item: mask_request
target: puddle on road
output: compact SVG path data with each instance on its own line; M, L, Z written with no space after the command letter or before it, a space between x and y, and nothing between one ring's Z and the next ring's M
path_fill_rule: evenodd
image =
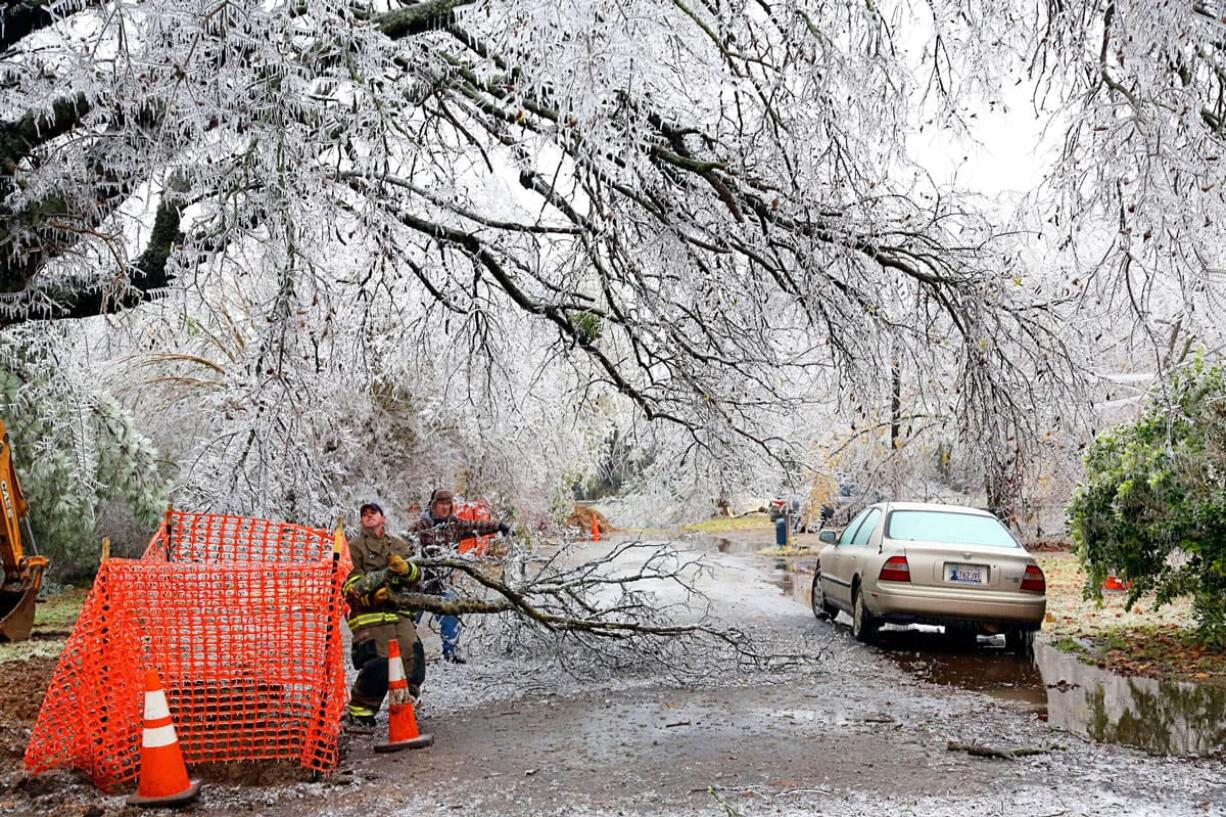
M1226 751L1226 688L1151 679L1119 676L1080 662L1076 657L1040 643L1036 649L1036 661L1048 690L1048 722L1053 726L1087 735L1097 741L1119 743L1161 754L1188 755L1206 755Z
M983 692L1029 705L1052 727L1086 736L1096 741L1122 744L1157 754L1194 756L1226 751L1226 688L1122 676L1082 663L1076 657L1045 644L1037 643L1033 659L1005 652L998 639L983 639L974 651L950 651L939 632L898 631L882 632L881 650L911 674L930 682Z
M982 638L975 650L953 647L936 629L890 629L881 632L878 649L910 674L931 683L986 693L1028 707L1052 727L1100 741L1125 745L1156 754L1198 756L1226 752L1226 688L1116 675L1085 663L1042 642L1036 645L1033 657L1022 657L1003 649L1003 638ZM812 574L788 571L776 581L784 594L807 607ZM840 616L840 628L847 624L846 616Z
M714 542L716 550L721 553L734 554L739 554L754 553L766 547L761 542L754 540L735 540L727 538L716 538Z
M964 651L950 646L941 633L898 630L880 632L880 645L883 652L909 673L931 683L988 693L996 697L1028 705L1042 717L1046 714L1049 696L1040 670L1034 661L1008 652L998 646L992 646L986 641L977 649Z

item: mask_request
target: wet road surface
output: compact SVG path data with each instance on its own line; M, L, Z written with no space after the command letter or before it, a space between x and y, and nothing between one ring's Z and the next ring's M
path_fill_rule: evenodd
M800 653L816 661L774 670L740 669L725 653L711 653L706 673L680 680L663 671L617 671L591 678L547 655L506 654L474 644L469 665L431 664L420 722L436 739L431 749L388 756L373 753L374 736L350 740L340 772L328 780L263 786L212 784L190 812L195 815L264 815L270 817L469 815L613 817L617 815L823 815L1019 817L1157 815L1226 817L1226 767L1220 758L1159 757L1052 728L1056 709L1027 697L1034 677L988 648L952 662L967 669L956 678L941 674L949 656L927 650L923 636L900 635L894 647L866 647L851 640L847 626L816 621L805 604L795 601L796 578L787 591L772 558L711 547L711 571L702 584L715 614L775 654ZM0 797L0 814L125 814L122 797L105 797L60 775ZM973 755L965 748L1027 749L1037 753L1006 761ZM968 689L970 675L986 686Z
M949 642L938 627L895 627L887 624L872 647L909 674L928 683L988 694L997 699L1013 702L1053 728L1101 742L1116 743L1160 755L1205 756L1226 753L1226 687L1122 677L1090 665L1039 640L1032 655L1017 655L1005 649L1003 637L980 637L976 646L968 647ZM812 578L811 556L797 559L773 559L776 584L784 596L807 606ZM837 624L850 626L846 614L841 612Z

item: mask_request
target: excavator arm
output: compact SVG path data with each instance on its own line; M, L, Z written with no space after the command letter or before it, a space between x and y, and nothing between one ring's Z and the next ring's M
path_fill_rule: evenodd
M0 527L0 560L3 564L3 580L0 584L0 641L16 641L28 639L33 625L35 602L48 561L46 557L24 553L20 530L21 522L26 517L28 510L13 463L12 452L4 423L0 420L0 507L3 517Z

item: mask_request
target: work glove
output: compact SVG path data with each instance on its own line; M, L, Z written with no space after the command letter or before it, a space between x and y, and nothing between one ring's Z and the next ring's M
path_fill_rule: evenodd
M384 586L377 589L372 595L373 600L378 604L383 604L388 602L390 598L391 592L388 587Z
M512 529L508 523L504 521L499 524L498 528L498 532L504 537L508 537L511 535Z
M406 559L397 553L387 556L387 564L388 582L394 587L400 587L413 584L421 579L421 571L414 560Z

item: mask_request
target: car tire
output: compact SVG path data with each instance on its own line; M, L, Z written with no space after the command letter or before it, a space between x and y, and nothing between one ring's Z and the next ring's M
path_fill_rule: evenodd
M828 602L827 602L823 591L820 586L821 571L819 566L815 571L811 592L811 608L815 616L819 621L826 620L834 620L837 616L838 609Z
M1011 630L1005 632L1005 639L1006 649L1014 653L1021 655L1031 655L1033 652L1036 633L1033 631Z
M853 600L852 633L854 638L862 643L869 643L874 640L881 623L868 609L863 599L863 595L858 586L854 589Z

